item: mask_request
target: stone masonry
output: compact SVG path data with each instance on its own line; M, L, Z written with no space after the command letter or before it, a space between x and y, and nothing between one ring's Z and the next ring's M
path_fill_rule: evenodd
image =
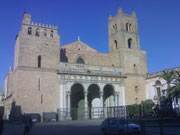
M31 20L31 14L24 13L21 29L17 37L15 46L14 67L9 72L5 80L5 95L6 99L4 102L6 119L10 113L12 101L21 108L21 113L39 113L41 116L43 112L57 112L58 109L72 107L72 97L68 97L68 93L74 94L72 89L78 89L81 94L81 85L84 92L84 97L82 92L82 98L79 98L78 103L81 99L85 100L85 107L92 106L88 103L90 102L88 94L89 94L91 89L98 89L99 93L94 98L100 98L95 102L100 102L100 108L107 104L112 105L125 105L139 103L146 98L146 77L147 73L146 52L141 50L140 49L138 26L137 19L134 11L131 15L123 14L120 8L117 15L113 17L109 16L109 23L108 27L109 31L109 53L102 53L98 52L78 39L78 41L60 47L60 38L57 27L34 23ZM111 94L113 95L115 99L111 101ZM107 90L113 92L108 94ZM93 81L94 78L97 81ZM110 103L115 101L115 103ZM96 94L97 92L92 93Z

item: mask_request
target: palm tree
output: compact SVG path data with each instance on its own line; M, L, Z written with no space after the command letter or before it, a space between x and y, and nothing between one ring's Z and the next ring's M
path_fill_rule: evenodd
M170 85L174 79L173 71L164 71L164 73L159 77L162 78L166 81L167 87L168 88L169 88L172 86Z
M171 104L172 106L172 101L175 97L179 97L180 93L180 72L178 71L172 72L174 71L164 71L164 74L159 77L161 77L165 80L167 85L168 85L166 91L166 102Z
M170 84L174 85L168 89L167 90L167 97L172 99L176 97L177 99L180 95L180 72L176 71L175 73L173 82Z
M172 98L173 100L172 94L170 94L172 91L172 87L171 86L173 79L174 81L174 76L173 71L169 71L166 69L162 75L159 77L162 78L166 81L167 87L166 92L166 96L164 99L163 97L159 99L162 101L160 101L163 106L164 102L166 104L168 104L170 110L172 110Z

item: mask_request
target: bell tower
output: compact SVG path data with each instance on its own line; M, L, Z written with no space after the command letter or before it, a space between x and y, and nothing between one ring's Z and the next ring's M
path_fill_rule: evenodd
M132 15L123 14L122 11L122 9L120 9L119 8L118 13L115 17L109 16L109 51L110 53L118 50L122 48L132 49L135 50L140 50L139 39L138 28L137 24L137 20L135 12L132 12Z
M111 15L109 18L109 48L109 55L114 65L121 67L124 69L124 73L126 74L127 78L125 81L125 96L126 104L130 104L139 103L143 100L146 99L146 95L145 91L146 87L147 64L146 57L146 51L140 50L138 27L137 20L135 12L131 12L133 13L131 15L123 14L121 9L119 9L117 15L113 17Z

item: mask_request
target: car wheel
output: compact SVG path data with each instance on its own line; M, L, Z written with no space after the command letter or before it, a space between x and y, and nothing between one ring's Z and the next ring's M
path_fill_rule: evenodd
M103 135L107 135L106 129L102 129L102 133Z

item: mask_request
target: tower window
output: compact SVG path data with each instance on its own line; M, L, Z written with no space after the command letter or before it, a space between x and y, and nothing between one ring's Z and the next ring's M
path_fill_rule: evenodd
M117 30L117 24L114 24L113 26L114 30Z
M50 37L53 38L53 30L51 30Z
M41 55L39 55L38 58L38 68L41 68Z
M38 84L38 89L40 92L40 79L39 77Z
M128 40L128 48L132 48L132 43L133 41L130 37Z
M43 95L41 95L41 105L43 102Z
M36 30L36 34L35 34L38 38L40 35L40 29L38 27Z
M132 31L132 26L133 25L129 24L129 31Z
M78 58L77 61L78 64L85 64L84 60L82 58Z
M129 31L129 25L130 24L126 23L126 31Z
M28 35L31 35L32 33L32 28L30 27L28 27Z
M117 40L114 40L115 47L116 51L118 48L117 44Z

